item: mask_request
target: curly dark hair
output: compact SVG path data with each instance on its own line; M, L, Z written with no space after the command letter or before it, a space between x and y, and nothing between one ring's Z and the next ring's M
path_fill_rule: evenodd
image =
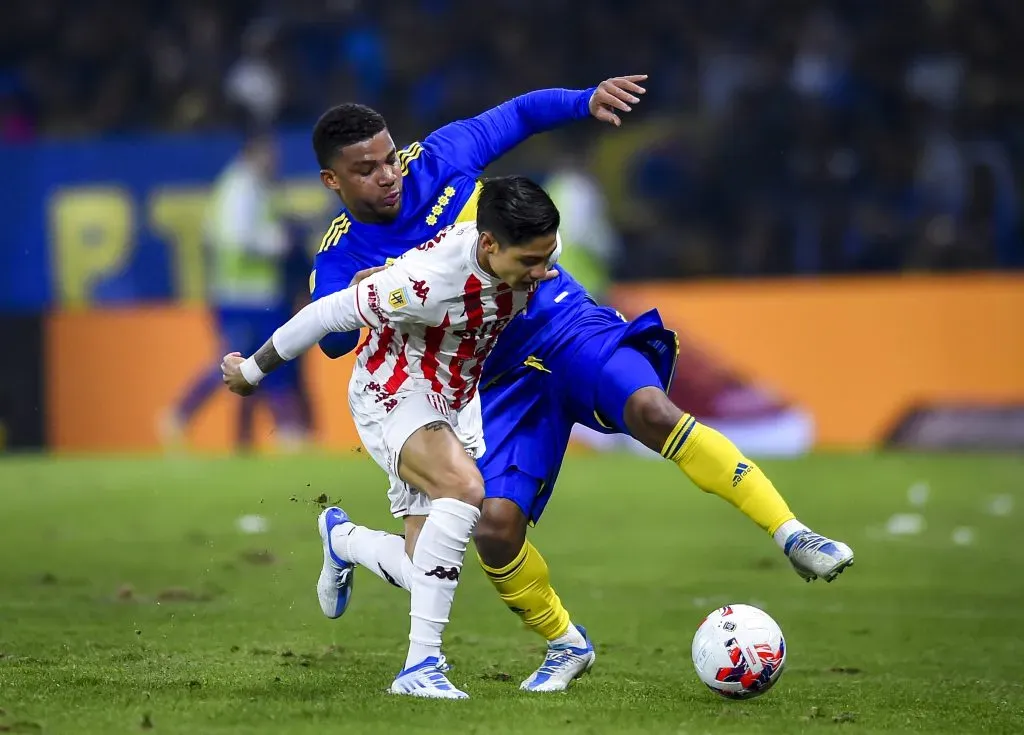
M312 137L313 148L319 165L322 169L330 167L331 160L341 148L370 139L387 128L385 118L372 108L356 103L344 103L328 109L319 119L314 127Z

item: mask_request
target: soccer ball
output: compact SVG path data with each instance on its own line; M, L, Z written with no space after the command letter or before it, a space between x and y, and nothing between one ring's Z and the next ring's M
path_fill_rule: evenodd
M751 605L733 604L714 610L701 623L692 641L692 660L697 673L702 682L717 694L730 699L749 699L761 695L773 686L781 676L786 658L785 641L780 627L767 613Z

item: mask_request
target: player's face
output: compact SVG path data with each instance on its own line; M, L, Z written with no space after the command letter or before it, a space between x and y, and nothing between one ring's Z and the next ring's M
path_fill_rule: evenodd
M385 129L370 139L344 147L335 155L331 168L322 170L321 177L324 186L337 192L350 213L359 221L374 223L387 223L397 218L401 205L402 183L401 168L398 161L396 148L389 132Z
M525 290L544 279L549 269L549 262L556 248L556 234L541 236L525 243L514 245L501 245L486 231L482 236L484 240L484 249L488 254L488 264L493 272L504 282L516 289Z

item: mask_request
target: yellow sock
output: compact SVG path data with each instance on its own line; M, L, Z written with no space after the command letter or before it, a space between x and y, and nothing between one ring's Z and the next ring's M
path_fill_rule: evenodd
M673 462L702 490L720 496L735 506L757 524L772 534L785 522L795 517L772 483L756 465L744 456L730 440L715 430L701 424L685 413L664 444L661 455Z
M505 604L523 620L524 624L550 641L562 636L569 629L570 617L550 583L548 566L539 551L527 540L523 547L511 563L499 569L489 567L481 561L481 565Z

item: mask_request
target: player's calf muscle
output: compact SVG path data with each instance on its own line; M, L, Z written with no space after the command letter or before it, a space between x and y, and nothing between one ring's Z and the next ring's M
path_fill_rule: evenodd
M453 498L479 508L484 498L484 486L482 478L474 462L466 453L461 443L447 423L433 422L420 428L407 441L401 452L398 473L402 480L425 493L432 499Z
M662 390L652 387L639 389L627 400L624 415L625 421L632 436L653 450L660 452L669 435L675 429L684 412L673 403Z

